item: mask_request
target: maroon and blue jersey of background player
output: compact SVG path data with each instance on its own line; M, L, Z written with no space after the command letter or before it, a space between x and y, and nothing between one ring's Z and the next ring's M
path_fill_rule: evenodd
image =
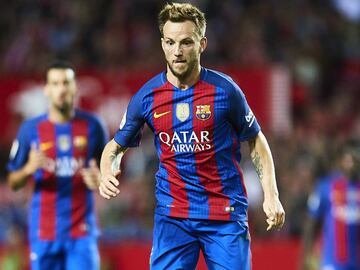
M145 122L155 134L154 140L160 162L158 171L155 176L156 180L155 194L157 202L156 213L173 217L185 218L219 220L236 220L247 221L247 208L248 202L242 174L238 164L240 160L240 142L248 140L256 136L260 130L259 126L241 90L233 80L222 73L202 68L199 81L193 86L186 90L182 90L174 86L167 81L165 72L158 75L146 83L132 98L118 130L114 138L119 145L126 147L133 147L139 144L142 128Z
M31 241L38 240L46 240L53 241L63 239L68 239L97 234L96 222L95 220L93 194L86 186L79 172L80 169L88 165L89 160L93 158L99 159L102 150L108 139L107 134L98 119L88 113L77 110L74 117L68 123L56 124L49 121L47 114L25 121L21 126L11 152L7 170L12 171L20 169L26 163L32 145L43 151L47 158L45 168L37 170L33 176L34 182L34 187L29 216L29 237Z
M360 269L360 182L354 182L348 181L340 173L335 173L320 180L315 189L314 193L310 196L308 205L310 213L314 218L323 220L322 245L322 266L338 267L334 269Z

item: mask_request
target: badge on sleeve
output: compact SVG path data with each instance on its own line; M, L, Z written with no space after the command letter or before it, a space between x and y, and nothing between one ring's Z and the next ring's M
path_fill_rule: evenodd
M11 148L9 157L11 160L14 159L18 151L19 147L19 142L18 140L14 140Z

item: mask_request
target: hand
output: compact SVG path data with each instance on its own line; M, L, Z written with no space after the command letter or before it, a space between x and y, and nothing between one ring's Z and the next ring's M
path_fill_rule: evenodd
M117 179L118 176L120 176L121 172L122 171L118 170L113 173L114 174L109 174L101 175L101 179L100 183L99 188L100 195L104 198L109 199L112 197L116 197L120 192L120 190L116 187L119 185L119 181Z
M30 175L34 174L38 169L46 167L45 166L46 157L45 155L41 150L37 149L36 145L34 142L32 145L31 143L31 148L29 154L28 160L24 168L27 174Z
M263 204L263 208L265 213L267 217L266 221L268 224L267 231L274 228L279 230L283 225L285 221L285 213L281 203L278 197L279 196L275 196L267 199L266 196Z
M91 159L89 162L89 167L87 168L83 168L80 170L80 174L82 175L83 180L86 185L90 190L94 190L99 187L100 181L100 171L97 165L97 163L95 159Z

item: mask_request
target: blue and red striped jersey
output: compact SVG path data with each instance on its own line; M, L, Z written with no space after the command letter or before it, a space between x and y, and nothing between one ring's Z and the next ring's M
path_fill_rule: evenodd
M82 237L88 235L96 235L97 231L94 210L93 194L86 186L79 172L81 168L87 167L90 159L99 158L108 138L107 134L98 119L88 113L77 110L74 117L69 122L58 124L50 122L47 114L25 121L20 128L10 154L10 159L7 167L9 171L15 171L23 167L28 159L29 152L32 146L42 151L47 156L45 168L37 170L33 176L34 184L34 189L29 212L29 237L30 241L39 240L53 240Z
M313 218L323 220L322 241L322 266L330 265L334 267L341 267L341 269L360 269L360 183L350 181L344 176L338 173L335 173L321 179L318 183L313 193L309 198L308 204L310 213Z
M244 94L233 80L224 74L207 69L202 68L199 81L187 90L182 90L170 84L167 80L165 71L146 83L132 98L118 130L114 138L119 145L126 147L133 147L139 144L143 125L147 123L155 135L155 144L160 162L159 169L155 175L156 181L155 193L157 204L155 211L156 213L173 217L218 220L247 220L247 209L248 203L242 173L238 165L241 157L240 152L240 142L251 139L257 135L260 128L254 115L247 103Z

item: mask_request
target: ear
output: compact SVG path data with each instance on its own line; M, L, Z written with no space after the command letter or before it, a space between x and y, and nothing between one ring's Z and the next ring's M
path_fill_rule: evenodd
M74 82L74 92L77 93L78 91L78 82L76 79Z
M49 97L49 91L50 93L49 86L46 84L43 89L43 92L46 97Z
M200 43L200 53L204 52L205 48L206 50L207 44L207 39L208 38L205 37L201 38Z
M164 38L161 38L161 42L162 50L165 51L164 46L165 46L165 42Z

